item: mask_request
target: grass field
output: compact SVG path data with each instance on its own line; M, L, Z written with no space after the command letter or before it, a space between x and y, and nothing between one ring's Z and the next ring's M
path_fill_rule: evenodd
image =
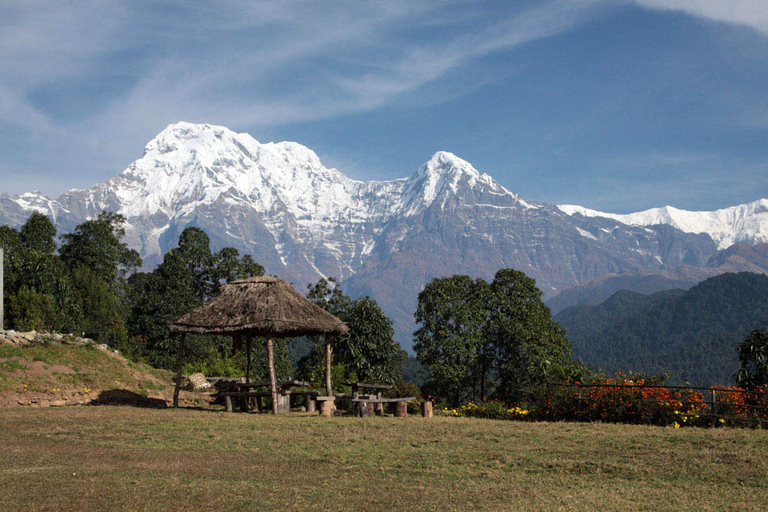
M233 414L199 410L165 410L102 406L43 409L0 409L0 502L3 510L186 510L355 510L768 510L768 432L737 429L682 429L604 424L528 423L455 418L327 418L299 413L282 416Z

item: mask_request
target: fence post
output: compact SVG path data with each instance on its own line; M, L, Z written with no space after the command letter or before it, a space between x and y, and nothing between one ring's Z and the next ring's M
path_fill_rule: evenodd
M582 412L582 403L583 399L582 394L582 389L583 389L581 384L578 384L578 407L577 414L580 416Z
M718 418L716 415L716 392L715 388L710 390L711 398L711 407L712 421L712 425L713 427L717 426L718 421L717 423Z

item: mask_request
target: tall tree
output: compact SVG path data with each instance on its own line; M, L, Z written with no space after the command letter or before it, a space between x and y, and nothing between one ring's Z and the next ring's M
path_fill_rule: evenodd
M84 266L92 270L106 284L116 287L120 285L123 278L141 265L141 259L137 251L131 249L121 241L125 234L123 226L125 219L122 215L104 211L100 214L97 219L84 222L76 227L73 233L62 235L63 244L60 249L61 258L65 265L72 271L79 266Z
M542 292L535 286L535 281L522 272L511 269L502 269L497 272L491 285L490 319L488 333L489 342L492 346L498 370L498 397L511 401L520 396L520 390L554 379L561 380L570 378L572 370L572 354L565 330L552 320L550 309L541 301Z
M309 285L307 297L324 309L346 323L350 330L346 334L335 337L332 342L335 365L335 374L338 379L393 383L400 378L399 365L402 358L402 350L393 338L394 332L391 321L381 310L378 304L367 296L354 301L342 292L334 278L323 278L313 285ZM298 363L304 377L319 379L323 374L324 344L316 341L311 352Z
M507 401L513 401L519 398L521 390L552 379L570 379L580 367L572 362L570 347L563 330L551 318L550 310L541 301L542 292L535 286L535 281L521 272L503 268L496 275L492 283L460 275L432 280L419 295L415 319L420 326L414 334L417 359L431 375L426 385L432 394L446 400L454 406L464 400L494 396Z
M153 272L147 274L137 273L130 277L131 316L128 323L129 333L140 341L152 364L162 367L173 368L178 341L170 335L169 323L198 306L219 292L220 285L230 281L263 274L263 267L254 262L249 255L241 257L235 248L223 248L217 253L211 253L209 236L202 230L195 227L188 227L180 234L178 246L165 254L163 261ZM195 357L202 364L214 365L218 357L232 356L231 342L224 340L203 340L199 343L190 340L188 352L190 364L195 364ZM214 345L219 348L212 352L206 348Z
M415 318L420 327L415 333L414 349L418 360L430 374L430 389L455 406L463 400L480 394L485 372L489 366L483 357L487 353L484 326L488 319L487 303L488 285L483 279L474 280L468 276L457 275L447 278L433 279L419 295Z
M62 236L63 243L60 249L61 260L69 272L76 304L76 308L72 313L72 317L77 319L77 330L124 350L127 341L125 322L129 309L125 276L141 265L141 259L138 253L130 248L121 240L125 234L122 224L126 221L122 215L109 212L102 212L97 219L87 221L77 226L73 232Z
M8 324L19 330L57 330L63 327L71 329L72 298L67 273L59 257L55 254L56 244L55 240L56 230L51 221L43 215L35 211L27 220L18 232L6 226L1 227L0 237L6 250L5 272L5 287Z

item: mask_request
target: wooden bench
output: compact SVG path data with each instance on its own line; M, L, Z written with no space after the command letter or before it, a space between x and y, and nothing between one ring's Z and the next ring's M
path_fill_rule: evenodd
M387 398L376 397L369 395L359 395L349 400L354 404L354 415L360 417L365 417L368 413L366 404L370 403L374 404L374 413L379 416L383 414L383 404L388 403L395 403L394 415L397 417L407 417L407 404L415 400L415 397Z

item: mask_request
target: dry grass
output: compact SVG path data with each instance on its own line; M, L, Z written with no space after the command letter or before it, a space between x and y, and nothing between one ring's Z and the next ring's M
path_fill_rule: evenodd
M357 510L763 510L768 508L768 432L736 429L680 429L599 424L551 424L462 419L328 418L293 414L285 416L230 414L209 411L136 409L128 407L75 407L55 409L0 409L0 502L5 510Z
M132 362L114 353L101 350L92 345L68 345L53 341L48 343L17 346L0 342L0 405L13 405L18 400L27 400L36 398L53 399L71 399L87 395L95 398L101 390L126 390L145 395L150 391L167 391L171 382L172 372L152 368L147 365Z

